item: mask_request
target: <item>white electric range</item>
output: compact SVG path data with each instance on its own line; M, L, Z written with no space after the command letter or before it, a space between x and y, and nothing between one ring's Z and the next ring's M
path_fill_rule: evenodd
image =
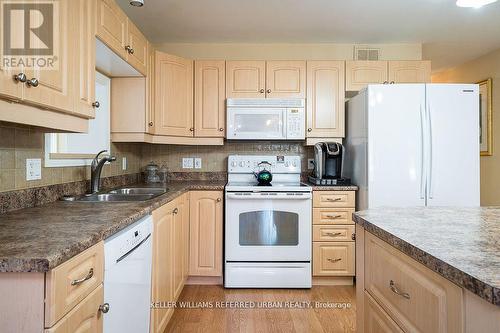
M225 288L311 288L311 260L312 198L311 187L300 182L301 166L300 156L273 156L231 155L228 159L228 183L225 189L225 261L224 284ZM273 180L270 186L259 186L253 173L263 169L258 165L263 161L269 162Z

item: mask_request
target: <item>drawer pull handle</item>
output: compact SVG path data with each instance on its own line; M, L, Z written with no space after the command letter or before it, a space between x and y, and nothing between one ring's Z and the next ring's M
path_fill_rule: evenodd
M389 285L392 292L407 299L410 299L410 295L407 293L400 291L396 286L393 280L390 280L390 281Z
M337 202L342 200L342 198L326 198L327 201L332 202Z
M342 217L342 215L327 215L326 217L330 219L337 219Z
M74 286L83 283L83 282L88 280L93 277L94 271L91 267L88 273L84 278L73 280L71 281L71 285Z
M329 236L334 237L342 235L342 233L340 232L331 233L333 232L327 232L326 235Z
M338 262L342 260L341 258L337 258L333 259L331 258L327 258L328 261L332 263L334 263Z

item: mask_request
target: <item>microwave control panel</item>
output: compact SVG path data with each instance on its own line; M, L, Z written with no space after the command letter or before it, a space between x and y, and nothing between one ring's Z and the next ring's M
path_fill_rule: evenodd
M287 125L287 129L286 131L287 135L287 139L305 139L305 116L303 108L291 108L287 110L287 120L286 118Z

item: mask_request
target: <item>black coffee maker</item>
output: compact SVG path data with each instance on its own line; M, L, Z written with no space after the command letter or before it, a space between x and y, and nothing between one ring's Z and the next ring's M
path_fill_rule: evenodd
M314 175L308 178L313 184L320 185L346 185L351 184L349 180L343 178L342 173L345 152L342 144L335 142L320 142L314 145L315 157L314 164L315 162Z

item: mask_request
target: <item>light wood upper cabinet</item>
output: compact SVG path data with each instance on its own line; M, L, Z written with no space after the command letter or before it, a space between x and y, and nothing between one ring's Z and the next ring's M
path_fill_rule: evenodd
M266 61L266 98L305 98L306 92L306 61Z
M193 61L157 51L155 53L155 134L185 137L192 137L194 133L193 120Z
M73 22L71 26L75 29L74 36L75 47L74 66L77 70L75 70L75 93L76 100L75 113L81 114L90 117L95 117L95 110L93 104L95 101L95 62L96 52L95 48L96 18L95 14L96 8L96 2L85 0L73 0L69 2L72 4L70 11Z
M346 61L346 91L358 91L370 84L381 84L388 81L388 61Z
M113 0L97 0L97 37L101 40L116 53L126 60L128 53L125 48L128 44L128 37L127 24L128 19L126 15Z
M225 137L225 61L215 61L207 60L205 61L195 61L195 73L194 102L195 136L202 137Z
M144 75L147 75L148 53L148 42L146 38L134 24L128 19L128 42L127 46L129 47L128 51L127 60L131 65Z
M152 292L151 303L174 301L173 266L173 245L171 241L173 237L174 216L173 211L176 202L171 202L163 206L153 212L153 240L152 279ZM151 308L151 327L150 331L154 333L163 333L173 312L174 308Z
M223 193L220 191L192 191L190 195L190 266L189 275L196 276L222 276L222 239L223 217Z
M266 72L266 61L226 61L226 98L265 98Z
M155 48L148 42L148 71L146 79L146 113L145 124L146 132L151 134L154 133L155 119L154 106L155 108L155 100L154 96L155 92L154 88L155 78Z
M390 61L388 69L388 81L391 83L427 83L431 82L431 61Z
M75 69L73 65L73 61L78 51L73 48L73 38L71 25L74 23L70 14L70 7L75 5L71 0L59 1L59 14L56 18L61 29L55 37L58 38L59 51L56 69L52 70L42 67L36 66L25 71L28 81L34 79L38 81L37 86L25 84L24 99L27 103L67 112L72 112L74 107L74 89Z
M306 136L309 138L320 137L318 138L331 137L344 137L344 126L345 110L344 101L345 97L344 82L344 61L307 61L307 131Z

